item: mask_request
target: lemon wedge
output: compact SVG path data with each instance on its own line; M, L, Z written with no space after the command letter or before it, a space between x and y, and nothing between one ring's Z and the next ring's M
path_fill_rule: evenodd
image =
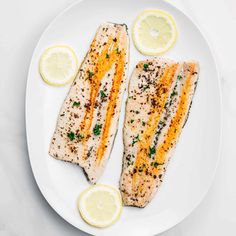
M121 197L119 191L112 187L105 185L96 185L89 188L82 192L78 199L78 203L77 201L79 211L83 219L89 224L93 226L100 227L106 227L114 223L119 217L121 213L122 207L122 202Z
M78 69L78 61L75 53L71 47L64 45L56 45L48 48L44 51L40 59L39 64L39 71L43 79L47 84L55 86L62 86L66 84L71 82L75 77L77 73Z
M177 32L177 28L174 20L172 16L165 12L161 10L154 9L152 10L146 10L140 13L135 20L132 30L132 35L134 43L136 47L142 54L147 55L158 55L164 53L172 47L176 41L178 33Z

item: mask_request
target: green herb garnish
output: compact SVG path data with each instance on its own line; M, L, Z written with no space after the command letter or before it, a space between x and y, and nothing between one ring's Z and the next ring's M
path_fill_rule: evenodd
M157 162L151 162L151 164L150 165L155 167L155 168L159 166L160 165L164 165Z
M149 88L151 87L149 85L145 85L143 88L143 92L144 91Z
M108 96L103 92L105 91L101 90L100 91L101 98L104 98Z
M94 73L90 71L88 71L89 76L89 80L90 79L93 77Z
M138 135L133 139L132 146L134 146L134 144L138 142L139 140L140 142L139 135Z
M179 74L177 77L178 80L181 80L182 78L181 74L180 76Z
M80 106L80 102L78 101L77 103L76 100L73 104L73 106L77 106L76 107Z
M101 124L96 124L93 130L94 135L97 135L95 136L100 135L102 126Z
M135 121L133 119L129 122L133 123Z
M79 140L79 141L84 138L84 135L80 134L79 132L77 135L77 137Z
M178 94L176 91L174 91L171 93L171 97L172 97Z
M108 53L107 52L106 57L108 59L110 57Z
M120 52L119 48L116 48L115 52L116 50L116 54L120 54Z
M152 155L153 155L157 152L156 151L155 147L149 147L149 156L151 159Z
M145 126L146 123L143 121L142 122L142 126Z
M154 167L157 167L159 164L160 163L154 162Z
M148 64L144 64L143 67L144 71L148 71L147 70L149 66Z
M69 141L73 141L75 138L75 133L73 132L69 132L71 133L67 133L67 137L71 140Z

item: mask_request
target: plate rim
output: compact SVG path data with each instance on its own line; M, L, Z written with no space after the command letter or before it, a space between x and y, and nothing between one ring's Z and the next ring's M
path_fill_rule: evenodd
M212 45L206 36L205 31L203 31L196 21L192 19L190 15L182 10L177 6L171 3L167 0L162 0L166 4L170 6L181 13L190 20L192 24L196 27L205 41L208 47L213 60L217 76L216 80L219 99L219 125L220 123L219 132L219 138L218 154L216 158L215 168L212 173L212 176L205 191L201 195L198 200L187 213L185 213L169 227L168 225L164 227L157 233L160 234L174 227L188 217L200 204L206 196L211 187L216 174L217 169L221 158L222 146L222 126L223 122L222 105L222 90L220 80L220 71L215 51ZM83 232L93 235L92 230L88 231L86 228L81 225L80 228L71 221L71 219L67 219L59 209L55 205L47 194L48 193L44 192L40 181L35 173L36 171L32 159L31 154L31 149L29 143L28 121L29 117L28 106L29 88L30 74L34 58L36 54L36 51L42 39L47 32L51 27L57 20L59 18L68 11L75 6L86 0L76 0L70 4L58 13L48 24L44 29L39 38L34 48L29 65L27 76L26 88L25 97L25 120L26 138L28 154L30 165L36 184L42 195L51 208L64 220L71 225L76 228Z

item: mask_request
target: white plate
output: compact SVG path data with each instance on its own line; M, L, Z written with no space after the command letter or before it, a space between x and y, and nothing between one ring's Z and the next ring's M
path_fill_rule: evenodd
M28 78L26 102L26 118L29 155L34 175L41 192L49 203L63 218L76 227L86 232L96 235L133 235L138 236L153 235L165 231L185 218L199 203L207 191L213 178L217 164L219 155L221 124L221 107L218 75L214 59L207 43L199 30L187 16L168 3L160 0L85 0L76 3L61 13L49 26L43 34L33 54ZM179 31L179 38L174 48L164 56L178 60L194 59L200 61L200 78L189 119L183 131L181 138L174 155L169 165L163 184L150 204L144 209L125 207L119 221L112 226L104 229L97 229L86 224L81 218L76 207L76 198L89 184L79 166L55 160L48 155L49 144L54 130L59 110L70 86L59 88L49 86L42 81L38 72L38 63L40 55L46 47L56 44L67 44L73 46L81 62L85 55L96 30L100 23L107 21L127 24L130 30L133 21L140 11L150 8L159 8L167 11L175 17ZM122 140L122 128L124 116L124 98L118 132L110 159L103 175L99 182L112 185L117 187L121 170L123 145ZM130 74L138 61L144 58L134 47L131 39Z

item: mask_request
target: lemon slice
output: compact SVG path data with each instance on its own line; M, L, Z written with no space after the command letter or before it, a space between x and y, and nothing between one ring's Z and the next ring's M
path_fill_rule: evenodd
M50 85L58 86L62 86L72 81L75 77L77 73L78 69L78 63L76 55L74 51L70 47L63 45L57 45L48 48L44 51L40 59L39 64L39 70L42 77L45 82Z
M84 220L89 224L93 226L100 227L106 227L114 223L119 217L121 213L122 208L122 204L121 197L119 191L110 186L102 185L96 185L89 188L82 192L78 200L78 207L81 215Z
M174 20L172 16L165 12L160 10L152 9L154 10L147 10L143 11L140 15L138 15L134 23L132 31L132 36L136 47L142 54L147 55L158 55L164 53L172 47L176 41L177 37L177 28Z

